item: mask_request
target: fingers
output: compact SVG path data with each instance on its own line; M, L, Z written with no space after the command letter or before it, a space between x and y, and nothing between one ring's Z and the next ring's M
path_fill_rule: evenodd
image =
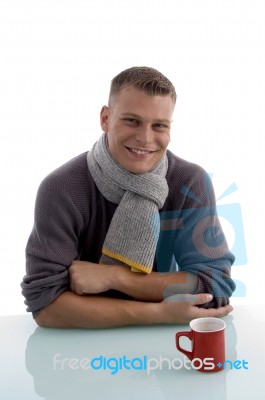
M204 304L211 301L213 298L214 297L210 294L206 293L199 293L201 294L194 295L194 300L193 305L199 305Z
M164 302L184 302L189 303L192 305L197 305L206 303L212 300L213 296L209 294L204 294L206 293L202 294L198 294L194 295L190 294L177 294L166 297L163 301Z
M218 308L208 308L208 309L197 307L198 312L198 317L222 317L228 315L232 310L233 312L233 307L230 305L226 305L226 306ZM212 300L213 296L209 294L201 293L203 294L198 294L196 295L197 301L193 303L194 306L198 306L197 305L206 303Z
M218 318L223 317L227 315L232 311L233 311L233 307L230 305L226 305L228 306L221 307L217 309L213 308L206 309L198 308L197 309L197 314L196 318L205 317L214 317Z
M163 301L164 302L174 302L176 303L185 302L193 304L196 304L196 295L186 294L177 294L166 297Z
M212 311L214 315L212 316L220 317L228 315L229 313L233 311L233 307L230 305L226 305L228 306L221 307L217 309L207 309L211 311Z
M212 295L205 293L193 295L189 294L179 294L170 296L164 299L162 303L170 303L168 302L176 303L176 307L174 312L177 312L179 318L181 313L183 313L183 318L180 318L181 322L185 321L189 321L195 318L210 317L223 317L229 314L233 309L231 305L227 305L223 307L217 308L205 308L197 307L198 305L207 303L213 299ZM177 307L178 303L181 308ZM183 310L183 306L185 307Z

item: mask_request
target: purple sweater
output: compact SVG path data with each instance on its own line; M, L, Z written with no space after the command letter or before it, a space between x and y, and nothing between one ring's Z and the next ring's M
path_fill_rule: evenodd
M39 311L53 301L66 290L70 290L68 275L68 269L73 260L83 260L98 263L101 256L101 249L113 215L117 206L104 198L95 185L87 166L87 152L74 158L48 175L42 182L38 190L35 207L34 225L26 247L26 273L21 284L23 294L26 299L27 311L32 312L34 319ZM160 212L161 228L154 264L153 271L163 272L186 271L197 275L199 280L198 293L205 292L213 294L214 298L204 307L219 307L227 304L236 286L230 276L231 268L234 258L228 248L216 215L215 198L211 180L203 169L197 165L184 160L167 151L169 165L166 177L169 188L169 194ZM128 297L118 292L111 291L105 295L119 297Z

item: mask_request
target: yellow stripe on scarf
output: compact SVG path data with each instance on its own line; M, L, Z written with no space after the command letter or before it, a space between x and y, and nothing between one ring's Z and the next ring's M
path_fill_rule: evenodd
M134 261L127 258L120 254L111 252L111 251L105 248L103 248L102 253L105 255L114 259L116 259L130 266L131 266L131 271L134 272L152 273L152 268L149 267L138 263Z

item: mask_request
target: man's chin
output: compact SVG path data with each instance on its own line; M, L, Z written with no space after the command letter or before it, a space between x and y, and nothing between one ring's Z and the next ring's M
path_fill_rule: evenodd
M147 166L142 166L138 165L140 166L134 166L126 168L129 172L136 174L141 174L151 172L155 165Z
M151 160L152 159L146 160L133 160L133 161L126 159L128 160L120 160L124 162L121 162L117 161L120 165L121 166L129 172L136 174L141 174L149 172L153 170L158 163L159 163L161 159Z

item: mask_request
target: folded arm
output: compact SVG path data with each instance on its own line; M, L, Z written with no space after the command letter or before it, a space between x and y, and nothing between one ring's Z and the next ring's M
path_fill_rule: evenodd
M38 313L36 321L41 327L68 328L109 328L119 326L164 324L180 324L187 323L194 318L205 317L223 317L232 311L232 307L228 305L217 309L213 308L203 309L198 306L208 303L213 297L207 293L194 295L188 294L189 274L184 273L166 274L153 273L146 275L131 272L129 268L120 266L99 265L81 261L74 261L70 268L70 282L72 291L66 291ZM119 290L135 298L142 298L142 301L127 300L104 297L104 292L111 289ZM168 297L163 301L165 289L173 283L174 289L172 293L167 292ZM182 294L176 294L176 284Z
M39 312L36 318L38 325L42 327L61 328L109 328L121 326L140 325L169 324L176 324L187 323L192 319L202 317L223 317L233 310L230 305L217 309L202 309L197 306L209 301L208 295L204 294L196 295L191 295L187 298L183 295L177 295L185 297L176 299L175 295L171 301L156 303L114 299L107 298L99 295L80 296L70 291L66 291Z
M176 260L180 268L180 272L170 273L153 272L147 275L129 271L127 267L109 265L105 266L78 261L74 262L70 269L70 276L68 270L71 263L79 258L79 239L84 231L86 225L83 216L87 211L80 214L81 204L76 204L76 200L71 193L63 194L61 190L61 181L54 175L41 185L36 202L34 227L27 246L27 273L22 282L22 293L26 298L27 310L31 312L40 326L49 327L74 328L97 328L140 324L181 323L186 323L194 318L211 316L216 317L223 317L233 309L228 305L222 307L214 298L210 304L206 293L211 292L215 296L217 292L212 290L211 277L227 298L232 294L232 280L224 279L225 269L212 260L204 260L187 250L185 235L173 235L176 239L173 251ZM104 292L110 289L117 290L127 294L136 300L111 299L105 296ZM218 271L217 279L213 275L213 271ZM79 275L77 265L81 266ZM202 310L201 305L209 308ZM64 184L64 191L69 187ZM87 279L83 276L88 271ZM201 294L193 294L197 290ZM84 265L90 266L84 269ZM163 262L166 258L162 256ZM208 276L210 280L204 278ZM220 306L220 308L210 308Z
M137 300L143 301L160 302L166 297L176 294L192 294L196 292L198 287L198 280L197 276L186 272L164 273L152 272L149 274L131 272L130 267L117 265L108 265L96 264L84 261L74 261L69 268L70 286L72 291L80 295L101 293L110 290L116 290L126 294Z

